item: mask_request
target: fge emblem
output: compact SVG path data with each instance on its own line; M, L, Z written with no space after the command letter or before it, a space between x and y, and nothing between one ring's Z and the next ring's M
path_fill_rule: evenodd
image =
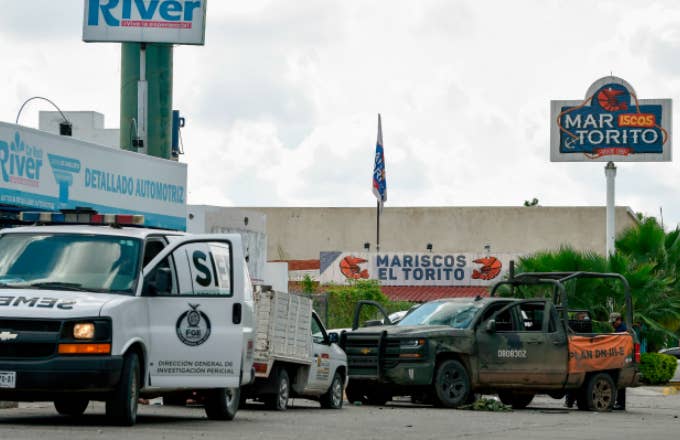
M211 325L208 317L204 312L197 310L200 304L189 304L190 309L181 314L176 323L176 333L181 342L189 346L197 346L203 344L209 338L211 331Z

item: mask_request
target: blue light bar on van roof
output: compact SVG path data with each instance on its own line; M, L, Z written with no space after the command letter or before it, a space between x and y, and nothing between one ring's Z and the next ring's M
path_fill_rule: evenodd
M71 224L112 225L121 225L140 226L144 225L144 215L112 214L80 213L76 212L71 213L45 212L20 212L19 217L20 221L31 223Z

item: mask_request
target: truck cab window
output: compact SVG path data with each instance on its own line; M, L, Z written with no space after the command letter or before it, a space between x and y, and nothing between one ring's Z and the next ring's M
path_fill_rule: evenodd
M504 332L513 331L512 307L495 316L496 326L496 332ZM490 306L484 313L482 320L483 323L493 317L496 312L506 306L509 303L497 303Z
M534 331L539 332L543 330L543 326L545 303L541 302L535 303L523 303L518 306L520 314L521 320L522 321L520 326L519 331Z
M325 343L326 339L325 334L321 325L318 321L316 316L313 316L311 322L311 330L312 338L314 343L321 344Z

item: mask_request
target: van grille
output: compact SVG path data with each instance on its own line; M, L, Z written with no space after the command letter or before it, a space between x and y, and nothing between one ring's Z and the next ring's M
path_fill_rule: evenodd
M50 357L55 354L62 326L62 322L57 320L20 320L0 319L0 360L17 359L38 359ZM16 335L16 338L10 339L10 335Z

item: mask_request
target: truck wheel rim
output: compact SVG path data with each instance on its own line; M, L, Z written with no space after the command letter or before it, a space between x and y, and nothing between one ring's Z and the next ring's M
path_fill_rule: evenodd
M281 380L280 384L279 385L279 396L278 398L279 408L286 408L288 399L288 382L285 380Z
M234 394L235 394L233 390L231 389L226 389L226 404L229 409L233 410L234 404L236 400Z
M606 409L610 407L613 399L613 391L609 383L605 380L598 380L595 384L592 395L593 404L597 410L602 410Z
M444 374L442 380L442 390L447 398L451 400L457 400L464 394L466 390L465 381L461 373L457 369L449 368Z
M334 380L332 386L332 402L335 407L339 406L341 402L342 396L342 381L340 380Z

